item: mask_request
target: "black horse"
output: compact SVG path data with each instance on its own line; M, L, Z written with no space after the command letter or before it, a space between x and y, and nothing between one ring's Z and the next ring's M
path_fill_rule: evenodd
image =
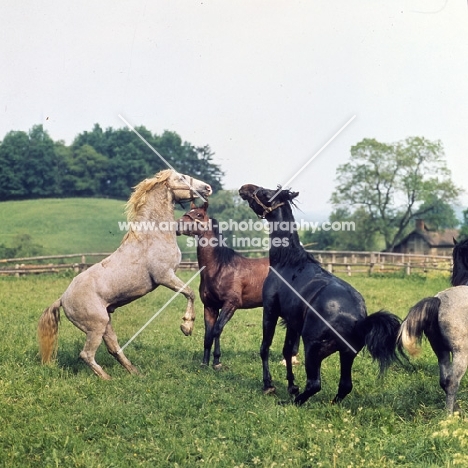
M274 392L268 361L270 348L278 319L282 318L286 325L286 335L283 351L287 369L288 390L291 395L296 395L294 402L301 405L321 389L321 362L334 352L339 352L340 358L341 374L338 391L332 403L340 402L352 389L351 369L356 355L366 345L374 361L379 361L381 374L397 357L396 340L400 325L400 318L383 310L368 316L362 295L347 283L323 269L313 256L301 246L297 232L291 206L298 193L287 190L276 191L249 184L240 187L239 194L259 217L266 218L270 225L270 271L263 286L263 338L260 351L263 364L264 393ZM299 335L303 338L307 381L305 389L301 394L294 382L291 360L293 346Z
M461 242L457 242L454 238L454 248L452 253L453 261L453 267L451 279L451 285L454 286L464 285L468 285L468 238Z

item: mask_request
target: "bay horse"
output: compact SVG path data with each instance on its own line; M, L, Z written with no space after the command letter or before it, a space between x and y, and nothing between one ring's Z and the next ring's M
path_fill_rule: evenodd
M398 338L398 345L404 348L413 356L419 354L423 334L427 337L431 347L436 355L439 367L439 383L446 395L446 411L451 414L455 410L459 408L456 398L460 383L468 366L468 239L458 244L454 238L453 261L453 267L451 279L452 287L438 293L433 297L424 298L412 307L402 323Z
M293 202L299 193L281 189L277 191L250 184L240 187L239 194L259 217L268 220L270 227L270 270L263 287L263 336L260 352L263 368L263 393L275 392L269 368L269 352L278 319L282 318L286 326L286 336L283 349L283 355L286 361L288 392L295 396L294 403L300 406L321 389L321 362L334 352L339 352L341 373L337 394L331 403L338 403L352 391L352 366L357 353L366 345L372 358L379 362L381 374L397 357L396 341L401 321L397 316L381 310L368 316L364 300L360 293L347 283L322 268L317 260L301 246L292 210ZM299 388L295 385L291 362L293 344L300 334L303 340L307 381L304 391L299 394Z
M96 375L104 379L111 378L94 359L96 351L103 339L109 353L130 373L139 373L122 352L111 324L111 314L117 308L127 304L151 292L160 284L174 291L181 292L187 298L187 306L181 327L182 332L186 335L192 334L194 317L194 292L174 274L181 260L181 254L177 243L173 215L175 201L192 200L199 196L208 196L213 192L209 184L172 170L163 170L154 176L139 183L135 188L126 206L126 210L130 228L118 249L105 259L76 276L61 297L43 312L39 320L38 328L39 348L42 362L47 363L53 358L57 347L58 326L61 306L70 321L86 334L86 341L80 356Z
M263 283L269 271L269 261L268 257L258 258L251 258L245 257L228 247L219 230L217 220L207 215L208 201L200 207L196 207L192 202L191 209L178 220L178 234L182 234L196 238L198 265L201 270L199 291L201 300L204 305L204 314L205 328L203 365L209 365L211 351L214 341L213 368L218 369L222 367L220 360L221 353L220 342L220 337L225 326L232 317L237 309L250 309L262 306L262 293ZM293 355L295 359L299 344L297 341Z

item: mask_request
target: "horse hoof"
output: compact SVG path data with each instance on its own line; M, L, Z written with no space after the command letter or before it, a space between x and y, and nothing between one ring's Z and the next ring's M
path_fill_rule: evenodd
M294 385L288 388L289 395L295 395L299 394L299 387L295 385Z
M265 389L264 387L263 391L263 394L266 395L272 394L276 392L276 388L272 386L273 387L269 387Z
M213 369L217 371L222 370L223 366L222 363L217 363L219 364L214 364L213 367Z
M193 326L188 325L185 323L184 323L180 325L181 332L182 331L186 337L192 335L193 327Z

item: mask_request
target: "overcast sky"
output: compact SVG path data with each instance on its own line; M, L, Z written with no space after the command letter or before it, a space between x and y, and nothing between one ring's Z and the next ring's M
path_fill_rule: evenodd
M156 134L171 129L193 145L210 145L215 154L214 161L225 171L224 186L231 189L250 182L270 188L286 183L348 120L357 116L312 163L289 184L300 193L300 209L321 219L331 210L328 200L335 185L336 167L349 159L350 147L366 137L389 143L414 135L442 141L454 181L467 190L468 132L468 10L466 0L334 0L324 1L266 0L140 1L104 0L56 1L2 0L0 8L0 140L10 130L29 130L33 125L42 123L53 139L70 143L76 135L98 123L104 128L125 126L118 114L134 125L143 125ZM461 197L462 207L468 207L468 194Z

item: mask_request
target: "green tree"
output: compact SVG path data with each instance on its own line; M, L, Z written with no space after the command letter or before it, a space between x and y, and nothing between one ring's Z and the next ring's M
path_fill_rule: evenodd
M374 232L380 233L383 237L386 249L391 250L396 243L401 240L410 222L416 218L423 218L431 213L439 206L441 201L455 201L462 190L453 184L446 163L442 145L439 141L433 142L420 137L412 137L393 144L382 144L373 139L366 139L351 148L351 161L338 167L337 172L337 186L332 195L332 203L337 207L347 207L352 213L358 208L364 209L368 216L368 227Z
M97 152L91 145L85 144L76 148L70 148L69 151L61 153L66 163L66 173L62 176L63 193L67 196L93 196L100 195L102 191L102 186L106 175L106 171L108 164L108 158Z
M463 219L460 230L459 237L457 241L463 240L468 238L468 208L463 211Z
M23 182L26 162L26 158L29 148L29 138L27 133L22 131L10 131L4 138L0 145L0 200L19 199L27 197L27 189Z
M59 178L59 165L54 142L44 129L42 125L37 125L32 127L29 133L29 145L28 150L25 156L25 165L23 173L23 183L26 188L27 198L42 198L60 195Z
M55 149L54 142L41 125L36 125L27 133L20 131L13 131L8 133L0 145L0 200L48 197L60 195L59 161Z
M337 208L330 214L327 226L327 231L321 228L314 231L310 229L301 232L301 239L306 248L314 250L328 250L371 251L380 249L378 232L377 232L366 211L361 207L352 212L347 208ZM330 228L335 223L340 223L347 229L335 230Z

